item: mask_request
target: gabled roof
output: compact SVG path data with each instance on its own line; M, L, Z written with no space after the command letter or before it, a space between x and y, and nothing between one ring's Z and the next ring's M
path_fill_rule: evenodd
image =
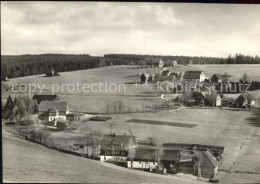
M177 78L180 74L180 72L172 72L172 71L168 73L168 76L173 76L174 74Z
M214 75L215 76L219 79L225 79L225 77L231 78L230 77L232 76L230 75L225 75L227 76L219 74L215 74L213 75L212 75L211 79Z
M203 153L206 157L211 163L214 167L217 167L219 163L218 162L215 158L211 153L210 151L203 151Z
M135 149L135 154L133 160L138 161L156 161L156 153L158 150L159 149L151 148L139 148ZM179 150L167 149L162 149L161 152L161 160L170 161L175 161L179 158L178 157Z
M101 149L105 149L107 146L107 148L111 148L112 145L120 145L122 150L127 150L131 148L137 144L135 136L129 135L118 135L112 134L114 135L104 135L101 145Z
M59 101L59 97L56 95L34 95L32 99L35 99L39 105L42 101Z
M204 72L200 71L186 71L183 76L185 78L186 77L190 77L188 76L199 78L200 75L202 75L200 74Z
M234 104L239 104L243 103L247 100L252 100L250 99L248 94L242 94L237 98L235 99Z
M39 112L44 112L51 111L55 108L60 112L65 112L67 109L68 103L65 101L58 101L60 102L54 101L44 101L40 103L39 108Z

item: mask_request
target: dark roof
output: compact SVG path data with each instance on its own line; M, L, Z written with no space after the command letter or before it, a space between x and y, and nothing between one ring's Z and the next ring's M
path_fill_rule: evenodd
M127 150L131 148L137 144L135 136L129 135L118 135L112 134L114 135L104 135L101 145L101 149L105 149L105 147L107 147L111 148L112 145L120 145L122 150Z
M190 77L188 76L199 78L200 74L201 76L202 71L186 71L183 76L185 78L186 77Z
M223 77L223 75L219 74L215 74L211 77L215 76L220 79L224 78Z
M44 101L40 103L39 108L39 112L41 112L52 111L55 107L60 113L61 111L64 112L68 109L67 108L68 105L66 101L58 101L60 102L54 101Z
M135 155L133 159L133 160L138 161L156 161L156 151L159 149L151 148L139 148L135 149ZM176 161L178 158L179 150L167 149L163 149L161 153L161 160L168 161Z
M59 101L59 97L56 95L34 95L32 99L35 99L39 105L42 101Z
M203 151L203 152L206 157L211 163L214 167L217 167L218 166L218 162L215 158L210 152L211 151Z
M227 76L219 74L216 74L212 75L211 79L214 75L215 76L219 79L224 79L226 77L230 78L232 76L230 75L225 75Z
M241 94L238 98L234 100L234 104L239 104L243 103L247 100L251 100L248 94Z

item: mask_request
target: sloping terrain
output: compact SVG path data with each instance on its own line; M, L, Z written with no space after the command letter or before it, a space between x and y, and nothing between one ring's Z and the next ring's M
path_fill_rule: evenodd
M10 133L3 132L2 138L3 140L3 182L22 182L26 183L41 182L49 182L76 183L144 183L180 183L184 184L193 183L201 183L196 181L176 178L172 176L166 176L123 168L121 167L110 164L71 155L63 153L40 146L12 136Z

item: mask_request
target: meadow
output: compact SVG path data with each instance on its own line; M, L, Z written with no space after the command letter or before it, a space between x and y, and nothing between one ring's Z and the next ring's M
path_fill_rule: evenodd
M130 66L109 66L111 67L96 68L94 69L60 73L60 76L50 77L45 77L42 75L14 78L7 82L9 86L18 86L23 84L27 86L32 85L36 85L43 89L41 94L52 94L55 89L55 94L59 95L61 100L65 100L69 102L69 107L71 111L88 112L98 112L102 113L106 112L107 105L115 106L120 102L124 111L141 111L146 106L152 107L156 104L161 105L162 101L158 96L156 86L156 84L151 84L145 85L139 84L135 84L135 82L140 80L140 75L144 72L155 72L159 70L158 68L134 68ZM232 75L231 80L238 81L244 73L248 74L251 80L260 80L260 65L194 65L190 66L181 66L169 68L171 71L182 72L190 70L201 70L209 77L216 73L224 74L225 73ZM12 97L22 94L27 95L31 97L34 93L39 95L40 91L38 87L33 93L28 93L28 90L22 88L23 92L4 92L2 95L3 102L10 93ZM92 91L90 88L88 91L81 89L83 85L99 84L101 82L103 86L99 90L98 86L94 86ZM109 90L111 86L116 87L113 85L117 85L117 91ZM76 84L80 84L80 90L76 90ZM177 97L174 93L171 98ZM73 87L74 86L75 90L72 91ZM105 91L106 87L109 89ZM60 90L58 90L58 85ZM237 95L232 95L236 97Z
M105 135L115 131L116 134L133 133L138 139L143 140L151 137L165 143L182 143L201 144L221 146L225 146L223 165L220 166L222 182L237 182L240 175L244 177L244 182L251 182L253 178L260 177L260 152L258 146L260 139L260 124L259 115L256 110L249 111L241 110L214 108L198 109L192 108L171 112L166 111L145 113L143 109L147 106L151 107L155 104L159 105L164 102L157 94L153 84L147 86L134 84L136 80L140 80L140 75L144 72L155 72L158 68L133 68L129 66L112 66L114 67L94 68L96 69L60 73L60 76L52 77L44 77L43 75L15 78L8 81L9 87L13 84L20 85L38 84L45 87L43 91L46 94L51 94L52 84L75 84L78 82L82 84L87 83L97 83L102 82L108 84L124 84L126 87L124 92L113 92L109 91L105 92L83 92L75 91L71 92L66 89L64 91L55 93L61 98L59 99L68 101L70 111L87 112L95 112L102 113L106 112L108 104L112 109L117 106L117 113L119 102L123 109L131 113L112 114L112 120L102 122L94 121L77 121L78 129L72 133L58 132L51 134L57 138L65 138L79 137L85 134L84 130L88 132L98 131ZM244 72L248 74L251 80L260 80L260 65L194 65L192 66L180 66L170 69L174 71L202 70L209 77L215 73L227 73L232 75L232 80L238 81ZM153 124L136 123L126 122L132 119L141 120L145 122L151 120L159 122L163 121L168 123L193 124L197 126L189 128L178 126L168 126ZM33 96L26 91L24 93L6 92L2 93L4 100L10 93L12 97L22 94ZM255 98L260 99L260 91L252 91ZM227 95L234 98L240 94L238 94ZM247 173L254 173L250 177ZM40 93L38 89L34 94Z

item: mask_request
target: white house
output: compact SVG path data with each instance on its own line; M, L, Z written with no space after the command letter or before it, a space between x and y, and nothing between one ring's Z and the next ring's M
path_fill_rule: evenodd
M137 147L135 136L129 135L117 135L113 134L111 135L104 135L104 136L101 143L100 154L100 161L110 162L115 163L126 163L128 158L128 154L129 150L134 148Z
M147 65L151 67L157 67L161 68L164 67L164 61L160 58L147 58L146 61Z
M202 82L206 79L207 79L206 75L201 71L186 71L183 76L183 79L187 81L193 81Z
M132 157L128 155L129 159L127 162L127 167L130 168L135 169L148 170L150 171L155 169L158 165L158 151L159 153L161 162L167 169L170 172L173 166L177 164L179 160L180 154L179 155L179 150L169 149L163 149L159 151L158 149L152 148L136 148L134 154L132 154Z
M39 106L38 117L40 120L44 120L49 122L58 118L60 118L66 120L66 115L70 113L69 112L68 103L64 101L42 101Z

